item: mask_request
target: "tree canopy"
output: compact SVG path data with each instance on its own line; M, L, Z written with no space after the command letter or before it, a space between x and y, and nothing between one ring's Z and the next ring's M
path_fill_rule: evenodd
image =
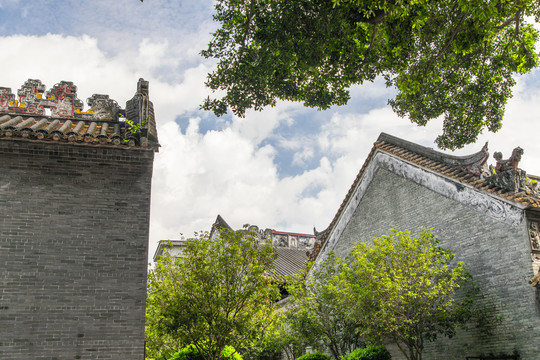
M453 149L475 141L482 130L496 131L500 129L506 103L511 96L516 74L526 73L538 65L538 55L534 50L538 35L532 24L540 15L540 2L531 0L252 0L216 0L214 19L221 24L202 56L218 59L217 69L208 76L207 86L214 90L224 91L224 97L206 99L203 108L222 116L230 107L236 115L243 116L248 108L259 110L268 105L275 105L277 99L303 102L306 106L326 109L333 105L344 105L350 100L349 87L371 81L383 75L387 86L397 89L397 95L388 102L397 114L421 125L440 117L444 117L443 132L436 140L438 147Z
M455 333L457 326L468 320L471 315L471 302L469 297L464 294L456 299L456 292L471 278L462 262L455 262L453 253L438 246L438 241L430 231L423 230L415 238L408 232L392 230L391 234L371 239L370 244L360 243L355 245L348 259L342 263L340 277L342 282L341 288L348 289L343 298L344 308L349 309L349 316L360 321L361 332L367 339L377 343L389 338L395 343L408 360L421 360L424 343L435 339L440 335L451 336Z
M302 272L292 277L288 282L289 298L286 321L295 337L304 341L306 346L313 346L319 350L329 352L334 360L340 360L342 356L348 355L352 351L365 345L364 340L361 335L360 322L354 318L348 317L348 312L342 300L349 289L342 288L343 283L340 282L340 268L341 260L331 254L325 262L315 269L311 269L312 263L307 263Z
M192 343L205 360L222 359L224 346L232 346L239 351L245 350L263 334L266 327L270 325L274 310L273 304L279 297L279 289L267 276L272 270L276 252L271 243L264 243L257 235L246 230L234 231L223 230L220 235L210 238L206 232L186 241L186 246L180 258L175 258L165 253L157 263L155 269L149 273L147 304L147 352L150 357L163 358Z

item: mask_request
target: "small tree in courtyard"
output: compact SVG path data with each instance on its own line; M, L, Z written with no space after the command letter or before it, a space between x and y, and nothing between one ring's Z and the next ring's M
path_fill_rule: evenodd
M423 230L415 238L407 231L403 232L392 229L391 234L372 239L370 244L360 243L356 244L342 269L340 287L350 290L344 293L343 304L349 311L349 316L361 322L362 333L373 342L389 339L396 343L399 348L408 360L421 360L425 342L434 340L439 335L452 336L465 315L470 313L469 308L471 304L468 299L456 300L455 293L470 277L462 262L453 262L454 255L447 250L438 247L438 241L430 231Z
M327 350L331 355L333 359L338 360L343 356L364 345L363 339L359 331L359 322L347 316L347 312L342 301L345 289L341 288L340 273L341 260L332 253L321 266L316 268L307 276L312 264L307 265L299 275L293 276L289 284L290 304L287 314L287 322L292 332L306 343L321 350Z
M223 357L223 350L228 344L239 351L248 347L255 341L270 323L274 301L279 298L279 288L271 282L265 274L272 270L276 253L271 244L262 242L255 233L247 231L231 231L223 230L218 237L210 238L206 232L188 240L182 257L174 258L167 254L161 257L154 270L150 272L148 285L147 326L147 350L150 357L163 358L185 346L192 344L205 360L215 360Z

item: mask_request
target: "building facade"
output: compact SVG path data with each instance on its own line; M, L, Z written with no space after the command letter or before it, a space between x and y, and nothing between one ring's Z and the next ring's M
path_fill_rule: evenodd
M18 91L18 100L8 87L0 89L0 283L0 359L144 359L144 331L146 296L146 282L151 180L154 154L159 147L152 104L149 100L148 83L140 78L135 96L127 102L124 110L106 95L94 95L88 99L89 110L85 112L72 83L63 81L49 90L38 80L28 80Z
M433 228L435 236L441 241L440 245L456 254L456 259L464 261L481 291L483 298L480 302L502 319L488 329L471 326L469 331L459 331L453 339L443 338L425 345L424 358L432 360L475 359L540 359L540 313L538 284L539 278L540 250L540 198L537 187L537 178L527 174L517 166L523 150L517 148L509 159L503 161L501 153L494 153L496 163L489 168L487 146L478 153L464 157L446 155L386 134L381 134L329 227L321 235L312 255L317 264L321 264L332 250L340 257L348 254L356 242L368 242L371 238L390 233L390 229L409 230L414 234L423 228ZM397 348L389 344L394 359L404 358Z
M257 234L262 239L268 239L275 245L278 257L274 262L275 270L275 275L282 276L297 274L308 259L308 255L312 250L316 240L316 235L301 233L278 231L267 227L264 231L257 226L252 225L248 228ZM177 257L182 256L182 252L185 245L185 240L163 240L159 242L153 258L155 263L158 259L166 250L170 255ZM222 229L229 230L233 230L219 214L211 228L209 235L211 237L216 236Z

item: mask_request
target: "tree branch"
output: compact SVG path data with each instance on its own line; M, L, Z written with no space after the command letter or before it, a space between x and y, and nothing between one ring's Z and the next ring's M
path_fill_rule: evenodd
M374 43L375 38L377 31L377 27L374 23L373 28L373 30L371 38L370 43L366 52L367 53L371 50L372 46Z
M450 38L442 50L436 55L435 59L439 59L442 55L446 53L446 51L450 46L461 27L462 24L466 17L466 16L467 15L463 14L455 28L453 30L451 34Z

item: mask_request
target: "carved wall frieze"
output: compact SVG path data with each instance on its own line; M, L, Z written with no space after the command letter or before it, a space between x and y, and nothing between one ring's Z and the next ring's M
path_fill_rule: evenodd
M384 168L416 183L432 190L444 196L469 206L480 212L484 213L495 219L514 226L518 226L522 222L523 216L523 210L507 202L480 192L473 188L452 180L435 174L431 172L408 163L400 161L389 155L378 153L375 158L380 157L379 164Z
M529 213L528 216L528 227L529 237L531 249L531 256L533 272L536 276L535 275L536 280L533 286L537 286L540 281L540 218L536 215Z
M529 236L532 250L540 252L540 221L536 219L533 220L529 219Z

